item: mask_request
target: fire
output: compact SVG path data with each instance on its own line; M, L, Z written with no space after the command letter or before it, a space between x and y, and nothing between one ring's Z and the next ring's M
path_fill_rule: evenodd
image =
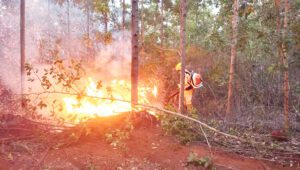
M75 114L80 117L89 117L94 116L105 117L119 114L123 112L127 112L132 110L131 103L121 101L131 101L131 96L130 83L124 80L112 80L107 86L98 87L98 84L89 77L87 88L85 89L83 97L69 96L64 98L63 97L64 105L64 109L67 114ZM139 103L146 104L150 102L151 97L156 97L158 91L156 86L152 87L154 88L140 86L138 89L139 96ZM107 99L115 99L117 100L112 101ZM94 96L92 97L84 97L85 96ZM107 98L105 99L100 99L102 98Z
M157 86L154 86L152 92L155 97L157 96L158 91Z

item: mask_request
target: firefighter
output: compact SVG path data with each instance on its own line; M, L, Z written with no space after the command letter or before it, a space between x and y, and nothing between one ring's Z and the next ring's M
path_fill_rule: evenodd
M185 82L184 89L185 105L188 106L192 104L191 99L192 101L192 94L194 89L199 88L203 86L203 81L202 76L198 73L193 72L195 71L191 71L187 69L185 69ZM181 68L181 63L178 63L175 68L180 74ZM180 85L178 85L179 87L180 89Z

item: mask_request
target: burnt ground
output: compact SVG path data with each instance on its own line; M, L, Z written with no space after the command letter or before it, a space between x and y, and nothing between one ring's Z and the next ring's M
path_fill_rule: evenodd
M186 166L187 157L192 152L197 153L199 157L211 155L205 143L194 143L187 145L181 145L175 136L166 135L160 126L156 125L151 127L147 127L143 126L136 128L130 133L130 137L125 142L124 148L115 148L102 138L95 137L91 137L81 140L74 144L56 149L47 149L36 152L18 148L17 145L13 148L14 152L6 154L1 153L0 162L1 169L203 169L202 167ZM218 169L249 169L253 170L266 169L291 169L271 162L248 158L232 153L222 151L221 149L213 148L213 166Z

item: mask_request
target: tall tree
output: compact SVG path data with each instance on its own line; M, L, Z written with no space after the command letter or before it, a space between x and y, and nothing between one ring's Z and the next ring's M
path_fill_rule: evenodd
M282 42L281 37L281 19L280 15L281 9L281 0L275 0L276 16L276 29L277 35L279 38L277 45L278 54L281 60L282 63L282 55L281 40Z
M160 38L161 42L160 44L162 48L163 47L164 35L164 23L163 25L164 19L164 1L162 0L160 0L161 5L160 8L161 6L160 11L161 17L160 15L161 21L160 34Z
M67 0L67 26L68 38L71 38L69 37L70 35L69 36L70 32L70 0Z
M126 0L122 0L122 26L123 32L126 28L125 27L125 20L126 8L125 4L126 6L125 1Z
M232 111L233 103L233 87L234 83L235 67L235 62L237 54L237 40L238 30L237 26L238 18L238 0L234 0L233 7L232 26L231 48L231 50L230 66L229 75L228 94L227 104L226 117L228 119L233 117L233 109Z
M180 113L184 114L184 95L185 77L185 69L186 61L185 63L186 57L186 35L185 33L187 9L187 0L181 0L180 3L180 42L181 60L181 66L180 83L180 90L179 105L179 109Z
M109 12L109 0L105 0L104 7L103 15L104 19L104 32L107 33L108 31L108 24L109 20L108 16Z
M89 40L90 36L89 38L90 30L90 0L87 0L86 3L86 18L87 16L86 25L86 29L87 37Z
M131 28L131 44L132 52L131 71L131 100L132 104L134 104L138 103L138 64L139 66L138 57L139 53L138 44L138 36L139 32L138 19L138 0L131 0L132 6Z
M288 60L286 44L286 34L288 26L288 22L289 6L289 2L290 1L286 0L284 2L284 23L282 33L282 55L282 60L284 68L284 88L283 86L284 92L284 105L285 129L287 133L289 129L289 90L289 78L288 67L289 69Z
M142 43L141 47L142 45L142 49L143 51L144 36L144 0L141 0L141 9L140 13L141 13L140 17L141 27L141 45Z
M20 54L21 62L20 60L21 66L21 93L25 92L24 91L24 80L25 58L25 0L21 0L20 3ZM23 100L23 95L22 97L22 102Z
M107 33L109 28L109 20L110 8L109 6L110 0L96 0L92 5L92 9L96 11L97 12L99 12L102 16L102 21L104 24L104 32ZM114 2L115 1L111 1L112 3L111 9L112 7L113 9ZM114 18L114 16L112 16L111 19L112 21Z
M92 7L91 0L86 0L85 4L86 6L86 18L87 16L86 21L86 49L88 56L87 55L87 60L89 64L92 64L92 62L94 58L93 54L92 53L91 45L90 32L91 19L91 15Z
M68 38L67 42L68 40L67 49L67 53L69 59L70 56L70 44L69 46L70 42L70 0L67 0L67 34Z
M283 75L284 77L283 82L284 102L284 127L286 132L288 132L289 128L289 107L288 109L289 103L289 84L288 65L288 59L286 45L286 33L288 25L288 11L289 5L288 0L284 0L284 11L283 28L282 25L280 13L282 12L282 10L281 6L282 2L281 0L275 0L276 16L276 21L277 25L276 28L277 34L279 38L277 45L278 50L278 54L280 57L281 62L283 66Z

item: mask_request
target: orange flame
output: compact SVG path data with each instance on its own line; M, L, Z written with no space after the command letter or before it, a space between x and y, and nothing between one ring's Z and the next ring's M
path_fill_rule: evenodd
M157 96L158 91L157 86L154 86L152 92L155 97Z
M83 97L81 98L73 96L70 96L63 98L64 104L64 109L67 114L75 114L78 116L89 117L94 116L105 117L119 114L123 112L127 112L132 110L131 103L119 101L119 100L130 101L131 97L130 83L124 80L113 80L108 86L99 88L95 82L89 77L89 82L84 95L89 96L93 96L93 98L89 97ZM156 96L158 91L156 85L152 88L146 87L138 87L139 99L139 103L146 104L150 102L149 99L152 95L152 98ZM102 98L108 98L117 99L112 101L110 100L100 99Z

